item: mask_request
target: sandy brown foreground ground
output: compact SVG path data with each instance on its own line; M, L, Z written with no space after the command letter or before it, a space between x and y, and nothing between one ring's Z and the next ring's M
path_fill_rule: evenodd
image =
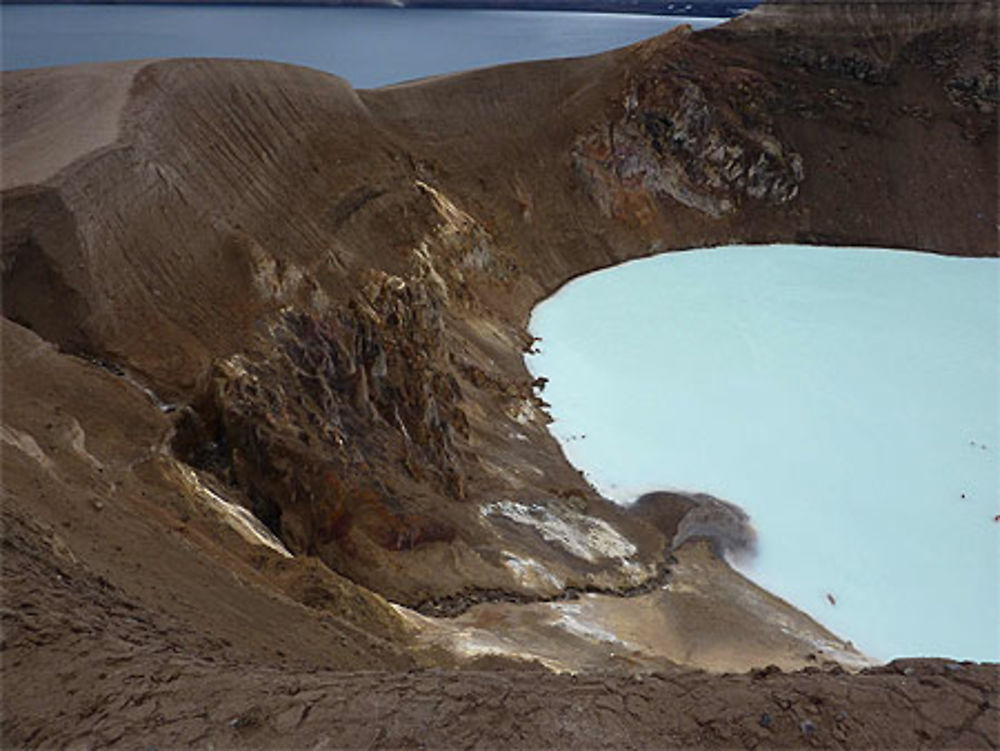
M2 727L4 747L393 748L648 748L683 747L996 748L1000 718L1000 674L995 666L932 660L900 661L852 676L839 669L793 673L767 668L736 676L677 669L655 673L553 674L537 666L514 669L503 661L482 661L465 669L347 670L353 659L308 661L270 657L262 643L259 654L248 654L135 603L106 581L64 557L40 531L8 511L4 515L4 714Z

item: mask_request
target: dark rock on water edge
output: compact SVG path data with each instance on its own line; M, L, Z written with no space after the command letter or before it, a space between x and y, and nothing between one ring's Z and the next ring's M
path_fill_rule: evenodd
M359 93L334 76L288 65L232 60L137 61L2 74L3 466L3 744L12 745L300 746L787 746L997 747L997 666L916 660L872 669L852 646L726 566L719 558L752 549L753 529L740 509L706 496L653 493L626 510L600 497L566 461L547 428L550 417L521 356L534 345L525 328L533 305L577 275L655 253L716 244L815 240L981 256L997 254L996 14L990 3L767 3L734 21L697 34L685 29L596 57L520 64Z
M671 539L671 549L676 550L689 541L704 540L709 543L714 554L721 559L750 559L757 553L757 533L748 514L737 505L706 494L657 491L641 495L630 508L633 513L647 520Z

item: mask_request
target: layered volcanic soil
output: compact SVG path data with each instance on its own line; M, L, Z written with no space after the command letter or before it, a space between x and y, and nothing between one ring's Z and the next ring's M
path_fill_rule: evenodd
M545 404L521 357L534 345L525 327L533 305L576 275L653 253L726 243L815 242L982 256L997 254L997 24L993 3L766 3L738 20L696 34L684 29L596 57L508 66L359 92L334 76L286 65L225 60L161 60L10 72L2 74L3 462L3 745L8 746L682 746L997 747L1000 743L997 666L921 659L873 667L843 639L744 579L683 529L714 500L662 492L624 509L600 497L568 463L548 431Z

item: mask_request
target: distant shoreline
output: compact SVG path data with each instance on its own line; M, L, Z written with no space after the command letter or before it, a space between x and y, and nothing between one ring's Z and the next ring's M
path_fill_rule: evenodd
M208 3L197 0L101 0L19 0L11 2L0 0L0 6L26 5L124 5L273 6L319 6L323 7L482 10L557 11L591 13L631 14L711 18L731 18L741 15L758 4L758 0L694 0L690 2L663 2L659 0L397 0L214 0Z

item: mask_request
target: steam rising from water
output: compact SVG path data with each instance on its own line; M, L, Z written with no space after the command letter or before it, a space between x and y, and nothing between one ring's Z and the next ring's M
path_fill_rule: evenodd
M757 554L758 536L747 513L742 509L734 504L705 495L692 496L695 506L683 518L672 541L672 546L675 550L688 540L701 539L708 540L715 554L735 565L748 564Z

